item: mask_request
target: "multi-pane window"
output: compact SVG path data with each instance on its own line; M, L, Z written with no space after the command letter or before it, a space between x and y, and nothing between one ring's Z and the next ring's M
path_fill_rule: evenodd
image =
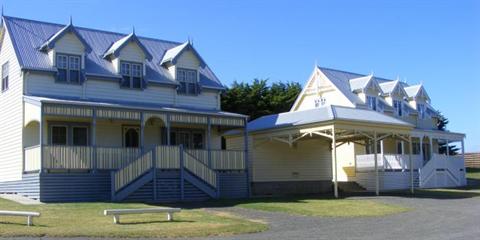
M73 83L80 83L81 65L81 60L80 56L73 55L57 54L56 57L56 66L58 71L57 80L58 82Z
M366 154L373 154L374 152L374 148L373 141L367 141L366 145L365 146ZM377 153L380 154L382 149L381 150L381 146L382 142L380 141L378 141L377 144Z
M51 144L54 145L64 145L83 146L87 146L89 143L88 138L89 140L89 126L79 125L76 126L68 123L61 125L54 125L50 128Z
M67 145L67 136L68 138L67 131L67 126L52 126L51 131L51 141L52 145Z
M367 104L370 109L376 111L377 109L377 98L372 96L366 96Z
M121 64L120 71L122 76L122 80L121 85L122 87L139 89L142 88L142 83L143 69L142 64L129 62L121 62Z
M395 110L395 114L398 116L402 116L403 114L403 106L402 101L398 100L393 100L393 106Z
M9 86L9 62L7 62L2 65L2 91L4 91L8 90Z
M88 128L86 127L73 127L72 132L73 137L72 142L74 146L87 146L88 144Z
M195 70L188 69L178 68L176 78L180 85L178 92L180 94L193 95L197 95L199 90L198 82L197 77L197 71Z
M404 154L404 145L402 141L397 141L396 146L397 144L396 148L397 150L397 154Z
M425 105L423 104L417 104L417 109L419 118L421 119L425 119L426 117Z
M194 130L186 129L172 129L170 135L170 144L173 145L182 145L186 148L200 149L204 149L205 147L205 136L203 131ZM166 139L162 140L166 142Z

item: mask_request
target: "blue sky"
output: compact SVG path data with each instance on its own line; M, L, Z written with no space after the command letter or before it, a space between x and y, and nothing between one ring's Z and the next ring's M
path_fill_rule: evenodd
M120 1L37 1L3 0L5 15L62 23L67 23L71 14L75 25L127 33L135 26L138 35L177 41L184 41L191 37L197 49L222 81L228 85L234 81L251 81L255 78L268 78L273 81L294 81L304 83L313 69L315 61L322 66L368 74L372 72L378 76L394 79L398 76L409 83L423 83L432 99L432 105L443 112L450 119L449 130L467 133L466 151L480 151L480 91L480 1L287 1Z

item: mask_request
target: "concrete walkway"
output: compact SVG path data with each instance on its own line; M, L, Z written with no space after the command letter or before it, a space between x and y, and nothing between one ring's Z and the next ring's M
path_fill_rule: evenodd
M20 204L27 205L35 205L44 204L40 202L40 201L28 198L20 195L14 194L0 194L0 198L6 199L9 200L16 202Z

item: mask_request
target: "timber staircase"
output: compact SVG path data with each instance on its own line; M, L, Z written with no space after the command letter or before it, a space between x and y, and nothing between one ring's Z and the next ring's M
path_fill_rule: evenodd
M141 154L137 159L126 165L116 171L112 172L111 179L112 184L111 189L111 201L122 201L126 199L131 195L144 186L153 182L156 187L156 177L157 169L162 169L179 170L181 188L180 189L181 200L184 200L184 181L186 181L200 190L210 197L215 198L219 198L218 183L218 173L193 155L184 150L182 146L158 146L150 150ZM157 189L152 188L153 200L156 200L156 193Z

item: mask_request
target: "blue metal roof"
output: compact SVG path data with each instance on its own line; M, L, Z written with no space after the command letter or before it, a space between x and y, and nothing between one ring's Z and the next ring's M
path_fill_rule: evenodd
M21 67L27 70L52 71L57 71L51 65L47 54L39 49L41 46L63 29L65 25L4 16L3 21L10 35L17 56ZM117 33L80 27L73 27L83 40L91 49L86 55L85 64L85 70L87 75L100 76L107 78L119 78L115 71L111 62L103 58L104 53L117 41L127 36L127 34ZM146 62L146 74L145 79L150 82L177 85L176 81L173 79L165 68L159 65L165 53L168 50L182 44L181 43L143 37L138 37L138 39L148 52L152 55L152 59ZM208 66L199 69L200 77L200 85L207 88L224 89L224 87Z
M294 126L338 120L344 120L358 122L363 122L380 124L395 125L409 127L415 127L411 124L396 118L375 111L364 109L345 107L332 105L328 105L323 107L301 111L287 112L265 116L249 122L247 128L249 132L274 129Z

